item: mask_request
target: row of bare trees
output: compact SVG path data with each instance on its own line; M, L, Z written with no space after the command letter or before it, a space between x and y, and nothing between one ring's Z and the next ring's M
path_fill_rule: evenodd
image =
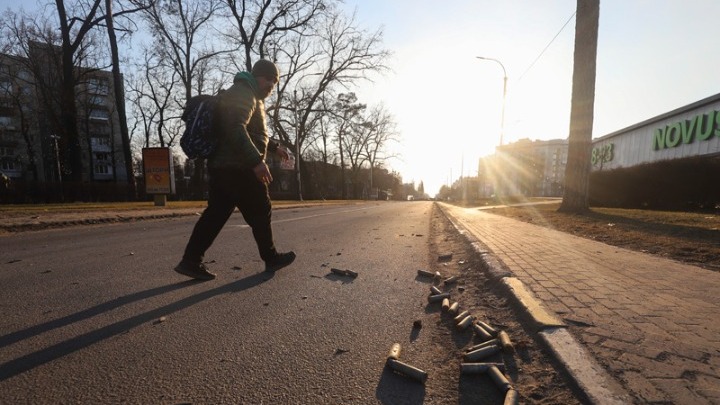
M382 30L368 31L358 26L355 16L343 11L340 0L80 0L69 2L57 0L45 4L35 13L7 10L0 20L3 35L1 52L26 58L38 72L33 77L47 77L51 65L59 68L51 83L33 82L47 112L49 127L62 138L62 152L69 180L80 181L82 177L82 133L79 129L78 84L84 80L82 75L94 69L113 70L116 89L127 89L116 94L121 136L135 146L132 155L129 148L123 152L129 174L142 146L177 146L183 126L179 118L186 100L197 94L212 94L232 84L232 78L237 71L248 70L260 57L275 61L281 69L281 80L273 97L266 101L271 134L300 154L297 158L298 167L304 158L339 164L352 181L361 168L383 166L390 157L389 146L397 137L392 117L383 105L369 107L356 99L354 88L386 70L385 62L390 53L382 46ZM59 59L51 64L32 58L30 44L42 44L60 51L49 53ZM202 179L201 165L196 165L195 179Z

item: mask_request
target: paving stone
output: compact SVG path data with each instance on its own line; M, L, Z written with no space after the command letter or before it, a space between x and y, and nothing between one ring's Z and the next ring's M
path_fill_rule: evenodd
M580 322L590 319L595 326L570 326L569 330L579 338L600 364L621 376L625 385L641 403L664 402L681 404L712 403L720 405L718 394L720 362L720 272L715 272L650 255L635 252L476 210L471 210L443 205L444 209L460 223L521 281L527 286L544 305L560 317Z
M707 405L714 405L711 401L693 390L688 381L683 379L651 379L650 381L657 385L660 390L664 392L666 396L670 399L671 403L678 404Z
M641 345L634 343L630 343L612 339L606 339L602 342L601 346L611 349L625 352L629 352L650 359L654 359L664 352L664 351L653 346L647 345Z
M697 393L702 397L706 398L714 404L720 404L720 378L716 377L702 375L698 375L695 385Z
M651 380L649 380L639 372L629 371L622 374L622 379L634 395L639 398L642 403L648 403L665 402L670 399L664 392L656 387Z

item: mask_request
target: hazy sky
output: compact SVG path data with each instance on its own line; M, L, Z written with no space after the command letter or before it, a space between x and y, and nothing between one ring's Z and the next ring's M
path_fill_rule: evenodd
M361 102L384 105L394 116L403 141L393 149L403 156L387 163L401 174L405 182L424 182L427 193L434 195L441 186L457 179L461 174L476 175L479 157L493 153L500 137L503 72L498 63L475 59L478 55L498 59L507 70L508 82L505 123L505 144L522 138L539 139L567 138L569 125L576 0L345 0L348 12L355 12L358 23L370 32L382 27L385 47L394 53L387 64L393 71L355 89ZM594 129L594 138L605 135L720 92L720 25L716 21L720 11L720 0L600 0L600 12ZM16 0L0 0L0 9L18 7ZM31 7L34 2L28 1L23 7Z
M499 63L477 60L476 56L496 58L504 65L508 76L508 90L505 115L505 144L524 138L541 140L567 138L569 127L575 18L571 20L538 60L534 62L575 12L576 0L369 0L347 0L347 8L357 12L357 19L364 27L384 29L386 47L395 52L390 64L394 71L366 85L358 92L362 101L385 104L394 115L402 134L402 160L391 163L403 176L405 181L423 181L427 192L434 194L440 186L458 178L461 174L476 175L478 157L493 153L500 136L503 72ZM605 135L720 92L720 55L718 51L720 0L600 0L600 9L595 108L593 138Z

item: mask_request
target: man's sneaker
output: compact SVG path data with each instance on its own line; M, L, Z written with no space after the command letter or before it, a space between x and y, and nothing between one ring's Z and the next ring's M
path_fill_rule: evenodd
M274 272L282 268L287 266L293 262L296 258L296 254L292 251L289 252L276 254L275 256L265 262L266 263L265 272Z
M174 269L177 273L196 279L201 280L210 280L214 279L217 275L210 273L202 262L195 262L188 260L183 259Z

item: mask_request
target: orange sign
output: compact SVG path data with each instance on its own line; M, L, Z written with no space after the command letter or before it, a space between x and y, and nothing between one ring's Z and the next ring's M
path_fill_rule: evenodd
M151 194L175 194L175 187L172 158L169 148L142 148L144 174L145 176L146 193Z

